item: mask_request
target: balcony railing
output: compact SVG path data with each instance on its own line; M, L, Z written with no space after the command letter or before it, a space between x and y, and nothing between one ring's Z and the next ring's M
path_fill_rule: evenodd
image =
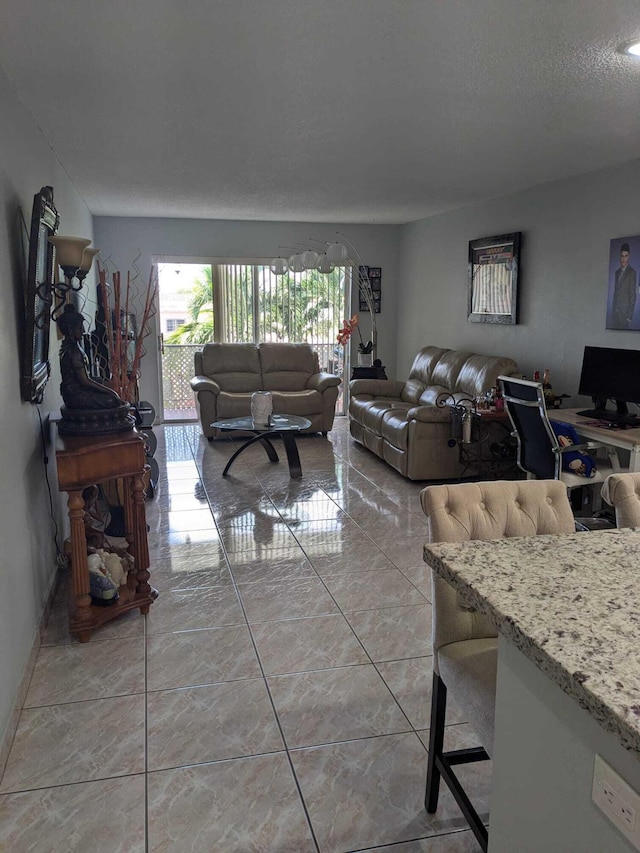
M165 421L195 419L197 415L194 395L189 382L195 374L194 361L194 353L202 350L202 344L186 345L165 345L162 360L163 405Z

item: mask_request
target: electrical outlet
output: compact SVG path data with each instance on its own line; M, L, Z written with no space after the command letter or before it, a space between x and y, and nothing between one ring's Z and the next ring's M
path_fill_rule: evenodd
M631 843L635 849L640 851L640 824L637 820L637 816L640 812L640 795L605 762L597 753L595 759L592 792L592 800L605 815Z

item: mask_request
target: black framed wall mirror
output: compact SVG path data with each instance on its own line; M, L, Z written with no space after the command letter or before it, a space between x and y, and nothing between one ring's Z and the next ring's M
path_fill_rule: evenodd
M54 270L54 248L47 238L57 233L59 218L53 200L53 188L45 185L34 197L29 237L28 269L24 293L24 338L21 371L21 394L24 401L38 403L42 401L45 387L50 374L49 351L50 319Z

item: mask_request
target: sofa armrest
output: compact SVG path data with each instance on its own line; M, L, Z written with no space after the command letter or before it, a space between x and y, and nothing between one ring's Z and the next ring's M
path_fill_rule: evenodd
M220 393L221 389L218 383L208 377L201 375L191 378L190 382L192 389L196 392L205 391L209 391L217 395Z
M322 392L328 388L340 385L341 381L340 377L329 373L318 373L309 377L306 384L306 389L315 390Z
M434 405L423 405L408 409L407 416L407 420L415 420L428 423L438 423L449 422L451 418L449 406L441 407Z
M404 386L404 382L397 380L361 379L357 379L349 381L349 389L352 396L363 394L370 395L376 397L388 397L400 399Z

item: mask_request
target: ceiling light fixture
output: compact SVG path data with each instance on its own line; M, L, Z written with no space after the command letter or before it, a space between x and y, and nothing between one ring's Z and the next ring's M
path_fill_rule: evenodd
M353 276L357 275L357 281L359 294L370 315L371 327L371 350L364 350L372 353L372 361L377 357L377 329L374 297L368 270L354 244L342 232L335 232L340 241L331 242L310 238L308 243L317 243L321 248L316 249L308 248L297 252L286 259L280 256L272 259L269 270L276 276L285 275L289 272L298 273L311 270L315 270L323 274L331 274L337 266L350 267ZM294 247L279 246L280 250L286 249L290 250Z
M640 40L636 39L625 43L619 46L618 52L638 58L640 58Z

